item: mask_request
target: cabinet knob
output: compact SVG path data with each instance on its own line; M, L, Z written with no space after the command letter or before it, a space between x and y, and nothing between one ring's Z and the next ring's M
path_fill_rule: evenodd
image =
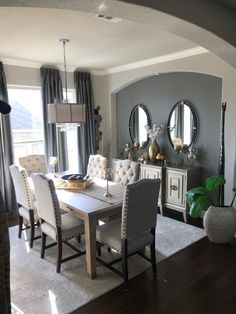
M171 185L170 188L172 190L177 191L178 189L179 188L175 185Z

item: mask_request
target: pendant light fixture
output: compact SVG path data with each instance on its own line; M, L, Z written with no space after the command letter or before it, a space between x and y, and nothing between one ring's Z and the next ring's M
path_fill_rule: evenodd
M69 129L75 125L77 126L82 123L85 123L85 106L84 104L76 103L71 103L68 101L67 82L67 66L66 61L65 46L69 41L69 39L60 39L59 42L62 43L63 47L64 67L64 74L65 94L65 98L63 102L64 103L53 102L55 103L48 104L48 123L56 123L58 127L66 128L66 125L68 124Z

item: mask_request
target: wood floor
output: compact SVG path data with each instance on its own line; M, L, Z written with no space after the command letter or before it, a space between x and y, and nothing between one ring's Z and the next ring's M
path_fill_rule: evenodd
M117 288L104 295L73 312L73 314L92 314L96 313L109 314L163 314L224 314L236 314L236 239L230 244L223 245L210 243L208 239L204 238L191 246L164 260L158 264L158 277L153 277L151 269L130 280L129 292L125 292L123 286Z

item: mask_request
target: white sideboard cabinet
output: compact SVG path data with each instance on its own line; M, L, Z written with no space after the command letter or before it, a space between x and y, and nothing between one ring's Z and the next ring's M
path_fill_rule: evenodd
M189 167L159 166L148 164L141 164L140 178L161 178L161 187L159 195L159 200L158 204L160 209L161 214L163 215L163 207L165 207L182 212L183 214L184 221L187 222L187 204L185 195L186 191L193 188L201 185L202 175L202 167Z

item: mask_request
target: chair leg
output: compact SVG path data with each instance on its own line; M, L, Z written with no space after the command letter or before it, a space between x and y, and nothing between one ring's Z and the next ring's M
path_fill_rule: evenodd
M18 220L19 224L18 238L21 238L22 232L23 218L23 217L19 215L18 219L19 218Z
M45 253L46 239L46 234L42 232L41 233L41 257L43 260Z
M96 250L97 250L97 254L100 258L101 256L101 247L97 247Z
M151 229L151 232L153 236L153 240L151 245L150 243L150 248L151 258L152 266L153 274L156 274L157 272L156 259L155 244L155 228Z
M62 254L62 241L61 232L58 232L57 235L58 235L57 240L58 251L57 256L57 265L56 272L59 273L60 273L61 266Z
M34 218L34 214L32 210L29 211L30 221L30 248L34 247L33 246L34 238L35 231Z
M127 259L128 257L127 250L128 252L127 247L127 239L122 239L122 266L124 282L125 290L128 290L128 266Z
M81 243L81 235L78 235L77 238L77 242L80 243Z

